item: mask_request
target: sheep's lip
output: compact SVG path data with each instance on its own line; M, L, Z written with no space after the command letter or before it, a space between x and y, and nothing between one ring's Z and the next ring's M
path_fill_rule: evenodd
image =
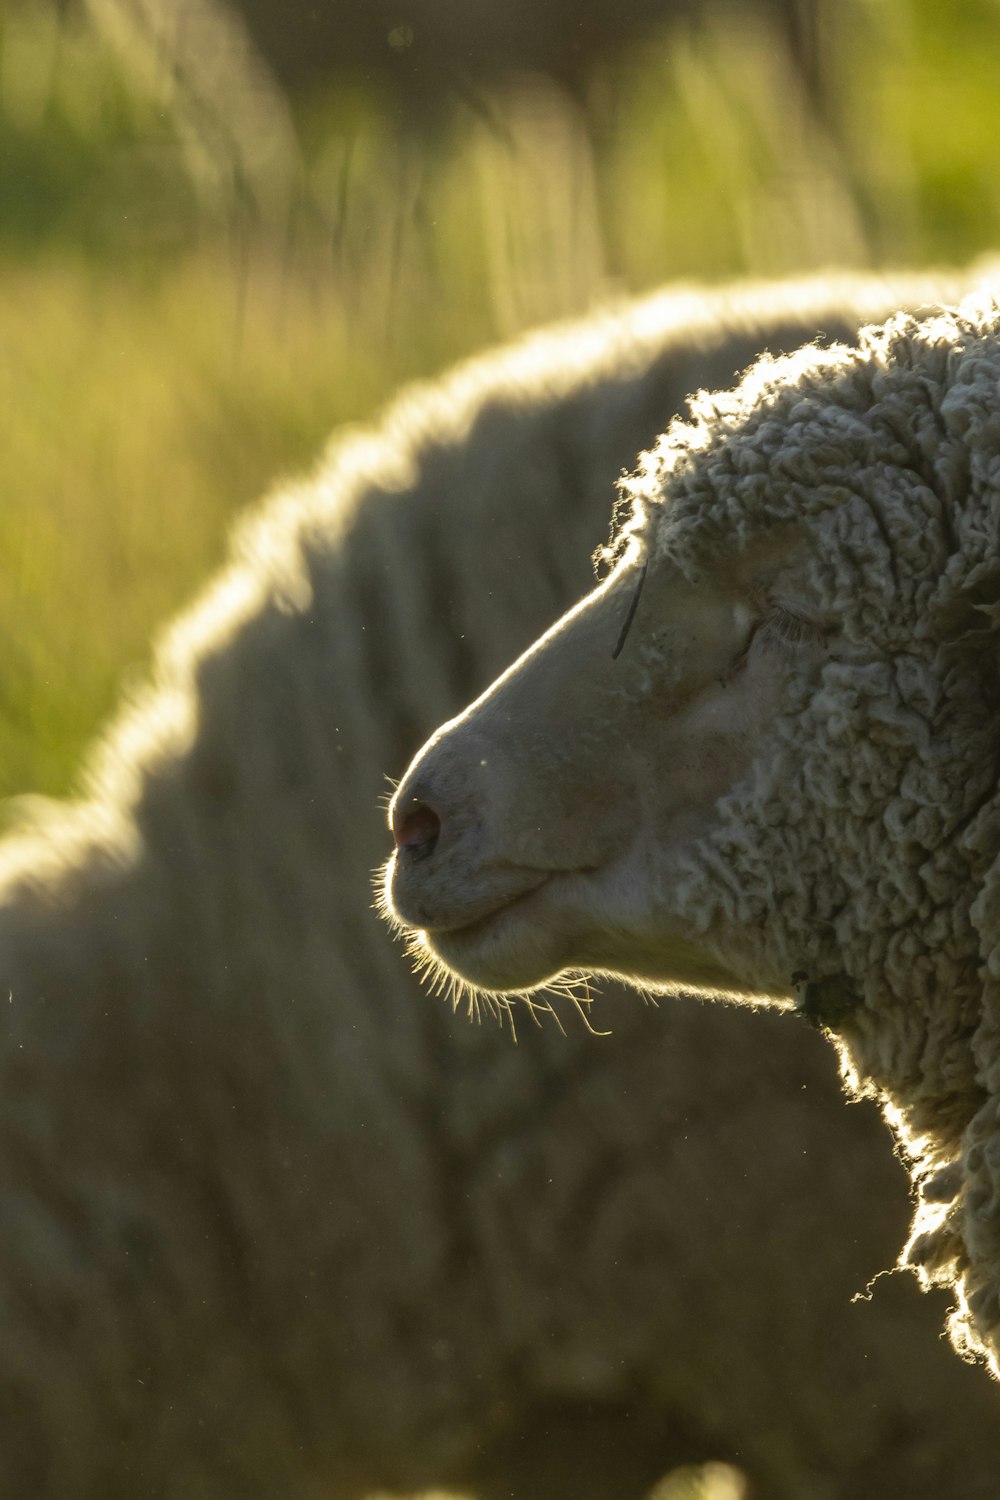
M460 922L426 925L424 931L431 940L439 937L475 939L481 932L485 932L492 924L516 907L524 905L552 880L555 871L535 872L537 877L519 890L505 896L483 910L479 911L470 919L463 918Z
M550 923L545 920L546 904L550 899L554 872L544 872L528 887L493 902L488 909L479 911L473 919L448 929L425 929L421 936L429 949L450 973L479 990L496 993L534 989L564 967L560 954L552 954Z

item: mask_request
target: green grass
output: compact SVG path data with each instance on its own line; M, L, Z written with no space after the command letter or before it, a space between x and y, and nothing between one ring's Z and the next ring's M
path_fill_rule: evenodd
M68 790L81 747L113 704L123 675L142 670L150 634L219 562L232 515L317 455L335 424L368 415L404 381L529 324L672 278L775 274L822 265L955 262L1000 244L1000 98L993 71L1000 17L992 0L942 7L934 0L843 0L827 96L819 113L801 91L772 33L736 27L721 7L670 41L595 75L589 134L576 108L548 88L522 89L490 101L491 120L467 109L428 144L400 134L359 84L333 81L328 95L287 109L265 93L219 98L220 110L245 132L238 159L197 136L164 71L113 45L77 10L59 14L52 0L0 0L0 795Z
M0 271L0 439L3 455L3 503L0 507L0 787L4 792L66 789L80 746L113 702L120 675L144 660L149 633L221 558L229 518L281 476L311 462L332 426L370 410L386 388L389 362L307 290L253 274L239 295L230 266L205 257L148 277L115 277L82 262L4 265Z

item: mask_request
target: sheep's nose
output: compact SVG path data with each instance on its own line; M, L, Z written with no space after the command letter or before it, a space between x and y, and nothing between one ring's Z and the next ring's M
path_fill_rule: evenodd
M433 853L441 833L441 820L429 804L413 798L404 808L397 804L393 809L392 820L392 830L396 848L402 854L413 860L425 859Z

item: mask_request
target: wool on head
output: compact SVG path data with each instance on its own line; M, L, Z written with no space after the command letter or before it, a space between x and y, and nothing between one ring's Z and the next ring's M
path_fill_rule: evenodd
M919 1199L907 1258L927 1281L950 1285L958 1298L950 1332L962 1351L1000 1357L1000 706L996 630L1000 586L1000 306L984 297L924 320L902 315L865 332L857 348L811 349L756 365L736 391L695 401L690 419L675 422L624 489L635 503L629 527L653 555L666 555L691 580L720 578L729 557L784 529L792 534L802 598L831 641L818 685L803 678L752 776L723 802L718 827L689 861L684 900L696 928L740 933L748 970L777 951L811 997L837 993L835 1008L815 1016L835 1030L849 1082L882 1098L908 1157Z

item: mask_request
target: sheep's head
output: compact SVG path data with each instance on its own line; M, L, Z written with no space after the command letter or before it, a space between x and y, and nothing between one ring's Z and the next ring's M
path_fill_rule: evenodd
M405 923L423 930L426 942L446 965L474 985L497 991L535 987L567 968L608 971L657 983L726 990L787 988L788 963L755 965L750 974L715 937L702 892L692 890L698 854L719 827L719 800L743 783L758 757L767 761L790 678L801 665L815 666L826 654L824 623L809 613L796 582L794 536L763 538L736 558L708 557L708 572L687 573L669 555L658 555L652 523L605 583L565 618L459 719L444 727L415 762L394 799L393 818L398 848L389 886L394 910ZM614 652L633 604L635 611L619 654Z
M804 1008L839 1033L848 1074L885 1097L914 1161L915 1177L940 1208L915 1254L933 1275L976 1292L959 1231L956 1179L945 1171L985 1096L1000 1096L1000 1006L984 1009L983 971L1000 973L999 805L1000 701L993 622L1000 581L1000 316L985 306L917 322L902 318L864 337L858 349L813 350L757 366L733 395L699 399L691 422L675 424L623 488L631 506L610 577L552 629L460 717L441 728L409 768L391 807L397 848L385 886L389 908L449 970L488 990L526 990L565 970L607 971L659 987L760 995ZM1000 1287L1000 1229L993 1280Z
M757 368L733 396L702 399L692 424L676 424L625 488L633 501L612 574L464 713L439 731L412 764L393 802L397 851L387 880L391 909L451 968L474 984L501 990L529 988L568 968L607 971L659 984L793 997L793 972L817 985L845 971L861 990L890 943L905 965L909 928L934 922L941 908L939 856L994 784L996 678L990 651L969 644L967 609L956 632L956 603L968 598L980 521L958 515L953 491L968 478L967 402L948 427L952 323L928 324L919 362L913 358L914 326L904 322L859 352L814 350ZM948 927L930 940L946 945L957 937Z

